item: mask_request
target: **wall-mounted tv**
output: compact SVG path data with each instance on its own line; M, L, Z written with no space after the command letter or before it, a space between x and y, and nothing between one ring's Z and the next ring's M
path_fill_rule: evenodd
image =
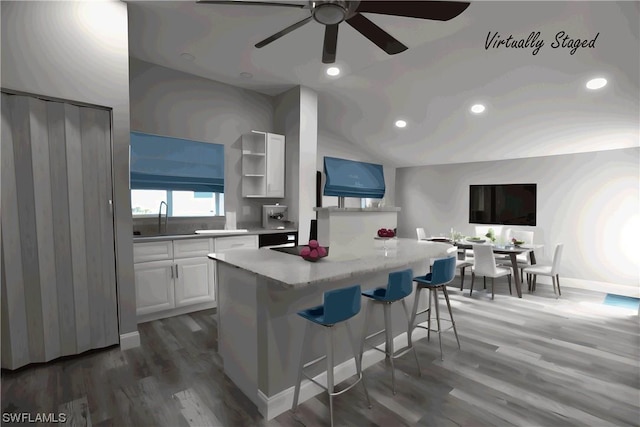
M523 225L536 226L536 202L537 184L503 184L501 185L470 185L469 210L469 223L486 224Z

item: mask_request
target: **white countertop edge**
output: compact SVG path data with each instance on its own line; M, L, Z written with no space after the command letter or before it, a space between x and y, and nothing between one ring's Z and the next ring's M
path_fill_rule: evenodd
M314 207L313 210L320 212L326 211L331 212L397 212L401 211L401 207L390 207L368 208L340 208L336 206L330 206L328 207Z

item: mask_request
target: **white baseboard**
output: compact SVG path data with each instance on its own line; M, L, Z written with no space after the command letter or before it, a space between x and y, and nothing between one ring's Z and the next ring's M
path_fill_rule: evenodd
M561 290L568 287L588 290L592 291L626 296L638 298L640 297L640 286L622 285L613 283L594 281L572 278L565 278L560 275L560 280ZM551 286L551 278L546 276L538 276L536 280L538 284L542 283Z
M258 410L266 420L270 420L292 408L293 400L295 389L295 385L272 396L267 396L260 390L258 390ZM352 358L334 367L334 383L337 384L356 374L356 368L354 359ZM299 404L325 391L307 379L303 379L300 389ZM363 371L367 368L383 360L385 357L384 353L377 351L373 349L369 349L363 353L362 367ZM403 333L394 338L394 349L400 349L407 346L407 334ZM427 331L421 328L416 328L413 333L413 340L414 342L427 336ZM326 371L314 377L314 380L322 384L326 384ZM384 343L377 347L382 350L384 349ZM366 372L363 374L366 382Z
M186 314L193 312L209 309L217 307L217 301L207 301L209 302L200 303L171 309L137 316L137 322L138 324L170 317Z
M126 350L140 346L140 336L138 331L134 331L136 332L132 332L120 335L120 350Z
M588 290L598 292L616 294L631 297L640 298L640 284L635 286L631 285L625 285L607 282L589 280L573 278L567 278L560 275L560 279L561 289L569 287ZM543 284L551 286L551 277L539 275L536 280L538 284ZM453 286L460 285L457 280L451 285ZM525 288L527 283L523 283L523 291ZM469 284L465 282L465 290ZM470 273L464 275L470 277ZM458 273L457 277L460 277Z

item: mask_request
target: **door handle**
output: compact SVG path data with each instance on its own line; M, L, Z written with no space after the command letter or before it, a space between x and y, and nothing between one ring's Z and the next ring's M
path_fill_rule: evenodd
M174 274L173 265L170 266L171 272L171 276L172 280L174 278Z
M177 263L175 267L176 274L176 278L179 278L179 272Z

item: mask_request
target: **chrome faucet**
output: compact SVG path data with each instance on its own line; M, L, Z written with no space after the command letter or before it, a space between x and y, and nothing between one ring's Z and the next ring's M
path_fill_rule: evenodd
M164 203L165 209L165 225L164 230L165 234L167 232L168 214L168 206L166 202L161 200L159 208L158 221L158 234L163 234L162 231L161 225L162 211L162 206Z

